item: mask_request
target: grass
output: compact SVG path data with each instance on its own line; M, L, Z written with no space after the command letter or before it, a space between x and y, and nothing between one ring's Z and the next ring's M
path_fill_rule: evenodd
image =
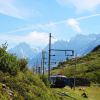
M99 85L93 85L89 87L76 87L75 90L72 90L68 87L66 87L62 89L53 89L56 94L58 94L59 97L63 99L60 100L100 100L100 84L99 86L100 82L100 47L99 49L94 51L83 57L79 58L77 58L76 71L76 77L82 77L89 78L91 81L91 85L93 82L93 84L95 83ZM73 77L73 74L75 69L73 68L75 68L74 65L75 67L74 62L75 64L74 60L70 60L65 62L64 62L60 65L58 65L58 68L57 68L53 70L52 69L52 74L62 74L68 77ZM88 98L85 98L81 95L85 92Z
M88 94L89 100L100 100L100 88L98 87L90 87L92 88L87 88L86 91Z
M77 87L75 88L77 89L73 90L68 87L62 88L50 88L46 77L47 76L43 77L39 75L33 74L33 72L32 71L28 69L24 70L18 70L18 72L14 75L11 74L10 71L13 72L13 69L11 68L17 68L16 63L13 63L14 65L11 67L12 64L7 57L4 56L4 57L3 61L0 62L2 65L1 64L0 75L0 100L100 100L100 86L82 87ZM77 66L76 75L78 77L85 77L83 76L90 78L92 81L100 84L100 49L98 52L98 50L96 51L91 53L81 58L78 58L76 68ZM70 60L67 62L62 63L61 68L59 67L58 69L52 70L52 74L60 73L67 76L67 77L71 77L73 76L74 66L73 68L74 61L72 60ZM81 95L85 92L88 97L89 98L85 98ZM12 97L9 95L9 91L11 91L13 92ZM4 87L3 89L3 84L6 85L6 91ZM13 58L13 56L9 57L11 58ZM16 62L16 56L15 58L15 62ZM6 65L3 63L4 61L6 64ZM13 62L12 59L10 60ZM23 68L22 65L21 68ZM5 70L4 68L5 65ZM7 55L9 56L9 54ZM1 50L2 52L2 49ZM6 54L6 51L5 52ZM23 66L23 63L22 64ZM8 70L9 69L11 70ZM81 88L83 89L80 89Z
M2 72L0 72L0 100L13 100L11 99L16 100L51 100L49 99L54 100L60 100L57 95L53 94L53 93L50 88L45 86L45 85L38 75L33 74L31 71L27 70L27 71L23 73L24 72L20 72L15 76L11 76L8 74L6 74ZM9 90L13 92L13 98L12 96L11 98L7 92L8 90L9 89ZM4 93L3 91L2 93L3 90L2 84L5 84L7 87L8 89L7 88Z
M96 87L92 86L90 87L76 87L75 90L73 90L68 87L66 87L61 89L55 88L57 89L53 89L54 93L56 93L61 99L62 100L100 100L100 87ZM89 98L85 98L81 96L82 94L83 93L85 92L88 97Z

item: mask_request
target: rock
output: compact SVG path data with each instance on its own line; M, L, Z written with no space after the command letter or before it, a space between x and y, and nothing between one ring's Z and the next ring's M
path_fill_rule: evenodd
M9 90L9 88L6 88L8 87L4 84L2 84L2 88L3 92L7 92L8 95L12 97L13 97L14 93L13 91Z
M81 91L83 89L80 88L79 90Z
M5 89L8 87L4 84L2 84L2 88Z
M7 91L9 95L9 96L13 96L14 95L13 91L9 90Z
M85 97L83 98L88 98L87 94L84 92L84 94L83 92L81 96Z

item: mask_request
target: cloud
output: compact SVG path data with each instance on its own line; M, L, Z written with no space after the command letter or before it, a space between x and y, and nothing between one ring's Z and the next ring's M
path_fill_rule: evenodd
M24 4L24 1L23 3L19 1L15 0L0 0L0 13L7 16L14 17L15 18L22 19L26 20L28 18L40 16L40 12L30 8L27 3L26 7ZM17 3L17 2L20 4L19 6Z
M56 28L57 24L61 24L58 22L50 22L46 24L40 24L32 25L34 24L22 27L16 29L11 31L5 32L3 33L9 33L7 34L12 33L21 32L29 30L39 30L37 29L41 30L49 32L47 31L49 30L54 32L55 30L56 32L57 26Z
M67 20L67 24L71 27L77 32L80 33L81 31L81 27L80 29L79 24L77 20L72 18L71 18Z
M0 36L0 40L3 41L7 41L8 43L12 43L17 44L21 42L25 42L31 45L32 47L32 45L35 46L39 46L43 47L47 45L49 40L49 34L44 32L32 31L34 32L31 32L25 35L12 35L6 34L8 35L1 34ZM54 42L58 40L56 39L52 39L53 41L51 42Z
M82 29L80 27L80 22L81 20L85 20L91 18L97 17L100 16L99 12L98 14L94 14L86 16L79 17L75 18L70 18L68 19L55 22L51 22L44 24L40 24L32 25L34 24L26 26L25 26L21 28L18 28L14 30L7 32L3 32L9 34L10 33L23 32L23 31L32 30L39 30L37 29L48 32L49 31L54 32L52 33L57 33L58 27L58 26L62 24L65 25L63 24L67 25L66 24L73 28L75 31L80 33L81 31L82 33Z
M23 19L24 17L21 11L19 10L21 9L16 8L14 5L14 0L0 0L0 13L5 15L10 16L17 18Z
M92 14L94 15L84 16L81 17L75 19L77 20L83 20L91 18L100 16L100 14Z
M94 15L84 16L76 18L70 18L67 20L67 24L75 30L76 32L81 33L82 31L83 30L79 27L81 26L79 25L81 20L85 20L91 18L100 16L100 14L92 14Z
M34 32L32 32L27 35L23 37L23 41L25 39L27 41L36 43L43 44L48 43L48 33L42 32L32 31Z
M65 6L69 4L76 8L76 9L78 12L87 11L92 11L96 10L96 8L100 6L100 0L56 0L59 4L64 5L65 5Z

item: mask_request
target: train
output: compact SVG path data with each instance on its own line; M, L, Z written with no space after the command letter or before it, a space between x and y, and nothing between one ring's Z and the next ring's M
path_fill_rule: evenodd
M50 84L51 88L62 88L66 86L68 86L73 87L74 85L75 82L75 86L79 87L77 86L90 86L90 80L86 78L70 78L72 77L69 78L63 75L53 75L51 76L50 77L50 82L51 86Z

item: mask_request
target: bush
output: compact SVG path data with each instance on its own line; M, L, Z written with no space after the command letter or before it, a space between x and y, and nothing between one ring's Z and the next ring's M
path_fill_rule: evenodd
M20 70L21 71L25 71L23 70L27 69L27 63L28 63L26 59L19 59L18 62Z
M46 75L42 75L41 74L40 79L42 79L42 81L43 81L45 85L49 87L50 85L50 81L49 83L48 76Z
M19 72L16 76L12 76L8 77L4 75L6 74L2 73L1 75L6 78L5 79L4 85L5 83L7 87L14 92L14 95L13 100L59 100L59 98L57 98L57 95L53 94L50 88L47 88L42 81L38 75L32 75L34 74L30 71L28 70L24 72Z
M17 57L12 54L10 54L6 51L7 47L5 43L4 46L3 44L1 48L0 46L0 71L4 72L5 73L9 73L11 75L15 75L19 72L17 71L23 71L27 70L27 60L25 59L17 59Z
M4 72L7 72L12 75L16 75L19 69L17 58L13 55L6 52L4 49L0 48L0 54L3 56L0 56L0 70Z

